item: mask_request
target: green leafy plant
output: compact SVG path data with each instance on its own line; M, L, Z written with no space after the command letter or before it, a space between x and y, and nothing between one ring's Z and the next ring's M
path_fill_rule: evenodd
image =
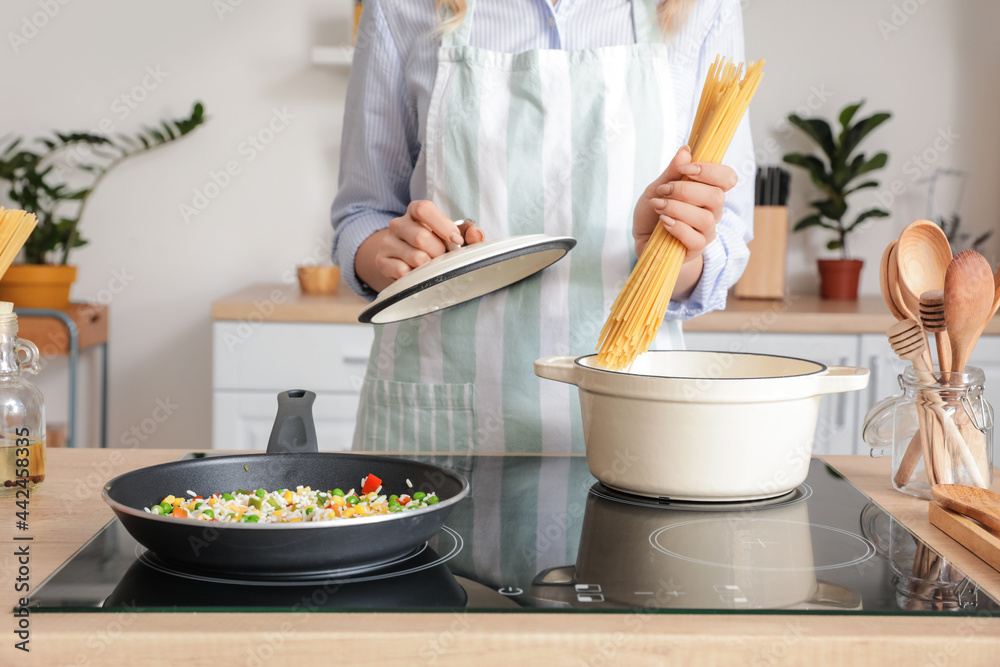
M165 145L190 133L205 122L204 106L196 101L188 117L163 121L156 127L144 127L134 135L117 134L113 137L89 132L59 133L37 138L27 148L21 137L16 138L0 152L0 179L9 182L8 197L20 208L36 214L39 222L24 246L26 262L30 264L67 264L70 250L88 243L79 234L79 223L91 195L107 173L127 159ZM78 181L82 173L90 183L82 187L69 185L69 181Z
M886 217L890 214L881 208L872 208L862 211L851 223L845 220L848 209L847 197L860 190L879 187L879 182L870 178L857 184L858 179L884 167L888 161L887 152L879 152L869 157L862 152L854 153L864 138L880 125L892 117L889 112L879 112L851 123L863 102L846 106L839 114L840 132L835 137L830 124L823 118L803 118L795 114L788 115L788 120L817 143L821 150L821 155L793 153L784 156L784 162L807 170L813 183L826 197L810 202L817 212L800 220L794 227L794 232L814 227L821 227L834 233L837 237L827 243L827 249L840 250L842 259L849 259L847 242L849 235L868 219Z

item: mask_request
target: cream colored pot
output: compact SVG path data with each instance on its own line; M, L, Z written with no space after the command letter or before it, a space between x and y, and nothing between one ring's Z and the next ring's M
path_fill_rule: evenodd
M851 367L828 367L816 362L770 355L685 351L661 351L642 354L627 374L596 368L596 355L577 357L548 357L535 361L535 373L540 377L576 385L579 389L587 458L591 474L611 488L644 496L700 501L727 501L766 498L786 493L805 480L811 456L821 395L859 390L868 385L868 369Z

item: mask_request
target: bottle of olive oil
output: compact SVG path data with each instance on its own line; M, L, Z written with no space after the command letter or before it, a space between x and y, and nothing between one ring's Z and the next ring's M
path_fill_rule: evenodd
M39 354L37 347L29 341L17 338L17 315L13 313L13 303L0 302L0 482L0 495L14 495L21 489L30 490L44 480L46 470L44 401L40 390L22 377L23 373L37 374Z

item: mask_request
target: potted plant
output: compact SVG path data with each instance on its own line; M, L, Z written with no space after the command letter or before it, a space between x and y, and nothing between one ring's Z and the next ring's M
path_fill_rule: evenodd
M888 212L879 208L869 208L858 214L851 222L847 221L848 197L859 190L878 187L879 182L869 177L859 183L858 179L884 167L888 160L888 153L879 152L870 157L855 151L866 136L892 116L887 112L879 112L852 123L854 117L864 101L846 106L839 114L840 133L835 136L830 124L823 118L802 118L794 113L788 116L789 122L814 140L821 150L820 155L796 153L784 155L784 162L807 170L813 183L825 197L809 203L817 211L801 220L794 226L794 232L818 226L831 232L836 236L826 244L827 249L840 251L840 259L819 259L818 264L821 281L821 297L827 299L856 300L862 260L849 258L848 238L868 219L889 216Z
M26 147L19 136L0 152L0 179L9 182L8 196L18 207L36 214L39 222L24 246L24 264L13 264L0 280L0 300L14 302L19 306L63 309L68 306L70 288L76 277L76 267L68 264L71 250L88 243L79 233L79 224L91 195L107 173L127 159L167 144L190 133L206 120L202 103L195 103L188 117L160 122L159 127L146 127L132 136L118 134L114 136L87 132L59 133L34 139L31 147ZM82 176L87 183L83 186L70 184L80 182Z

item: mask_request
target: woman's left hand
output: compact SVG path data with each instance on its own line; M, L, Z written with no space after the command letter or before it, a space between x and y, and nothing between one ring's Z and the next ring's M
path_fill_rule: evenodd
M692 161L690 150L685 145L677 153L662 175L647 187L637 204L634 212L633 229L637 255L641 255L657 224L663 224L667 232L676 237L687 249L685 262L700 260L703 250L716 236L715 228L722 217L726 193L737 184L737 175L733 169L725 165ZM690 179L682 182L683 177Z

